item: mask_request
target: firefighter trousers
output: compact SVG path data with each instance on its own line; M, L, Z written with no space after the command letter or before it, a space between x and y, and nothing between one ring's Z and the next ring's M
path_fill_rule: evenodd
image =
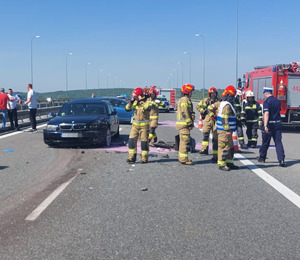
M247 136L248 140L248 146L253 145L255 145L256 147L258 135L258 123L256 122L252 123L254 122L248 122L250 123L246 123L247 130L246 131Z
M237 119L236 121L237 125L237 132L239 144L244 144L244 139L243 126L241 120Z
M221 167L226 166L229 162L229 164L233 164L234 147L233 144L232 133L231 131L229 135L227 131L225 131L217 130L218 140L218 165Z
M157 140L156 129L158 126L158 119L150 119L149 124L150 124L149 135L149 142L156 142Z
M188 156L188 148L190 141L190 131L188 128L184 128L179 130L179 136L180 140L179 145L179 151L178 156L179 162L184 163L189 161Z
M209 120L205 119L204 122L202 130L203 135L202 144L202 151L207 150L208 150L209 146L209 137L211 131L214 135L214 127L215 123L214 120L210 119ZM216 139L216 145L214 146L217 146L217 141ZM214 143L214 138L213 140L213 145Z
M149 151L149 145L148 141L149 131L149 125L145 125L141 126L137 125L132 125L132 127L130 133L128 144L129 150L129 160L134 161L136 161L137 147L137 142L140 137L141 142L141 146L142 154L141 152L142 162L146 162L148 161Z

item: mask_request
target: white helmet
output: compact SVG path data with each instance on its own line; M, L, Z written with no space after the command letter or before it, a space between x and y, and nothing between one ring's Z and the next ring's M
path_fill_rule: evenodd
M247 91L246 95L247 99L249 97L254 97L255 96L253 92L251 91Z

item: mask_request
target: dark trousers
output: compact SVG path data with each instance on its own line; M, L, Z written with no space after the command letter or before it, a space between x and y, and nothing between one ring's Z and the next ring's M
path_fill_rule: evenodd
M238 120L236 120L237 126L237 132L239 144L244 144L244 137L243 128L241 120L236 119Z
M34 129L35 131L36 127L36 115L37 109L30 109L29 114L30 120L31 126L32 124L32 129Z
M257 144L258 132L258 123L256 122L249 122L251 123L246 123L246 127L247 127L246 133L248 138L248 144L252 144L255 145Z
M15 108L11 110L8 110L8 115L10 122L11 128L14 128L14 121L15 123L15 127L18 127L18 122L17 113L17 109Z
M259 151L260 157L261 158L265 159L267 155L267 151L269 147L271 139L272 137L273 139L275 144L277 157L278 161L284 161L285 157L284 148L283 149L282 138L282 123L270 123L268 126L269 131L267 134L263 129L262 134L262 145Z

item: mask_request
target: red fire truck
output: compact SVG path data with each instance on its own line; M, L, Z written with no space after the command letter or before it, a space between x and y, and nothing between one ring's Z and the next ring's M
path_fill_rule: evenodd
M281 109L280 113L282 118L283 123L288 124L300 124L300 70L299 66L297 62L293 62L290 64L280 64L276 65L255 67L253 71L249 72L244 75L242 97L243 100L246 100L246 93L249 89L254 93L257 101L261 104L263 104L264 95L263 94L263 87L273 87L273 96L280 100L281 104Z
M170 106L170 110L175 110L176 108L176 90L174 89L159 89L159 94L165 96L166 98L169 102Z

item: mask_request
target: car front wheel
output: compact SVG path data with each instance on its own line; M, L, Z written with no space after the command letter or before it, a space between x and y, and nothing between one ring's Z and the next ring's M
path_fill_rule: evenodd
M111 136L111 132L109 128L108 128L106 133L106 137L104 141L104 145L108 147L112 146L111 145L111 141L112 137Z

